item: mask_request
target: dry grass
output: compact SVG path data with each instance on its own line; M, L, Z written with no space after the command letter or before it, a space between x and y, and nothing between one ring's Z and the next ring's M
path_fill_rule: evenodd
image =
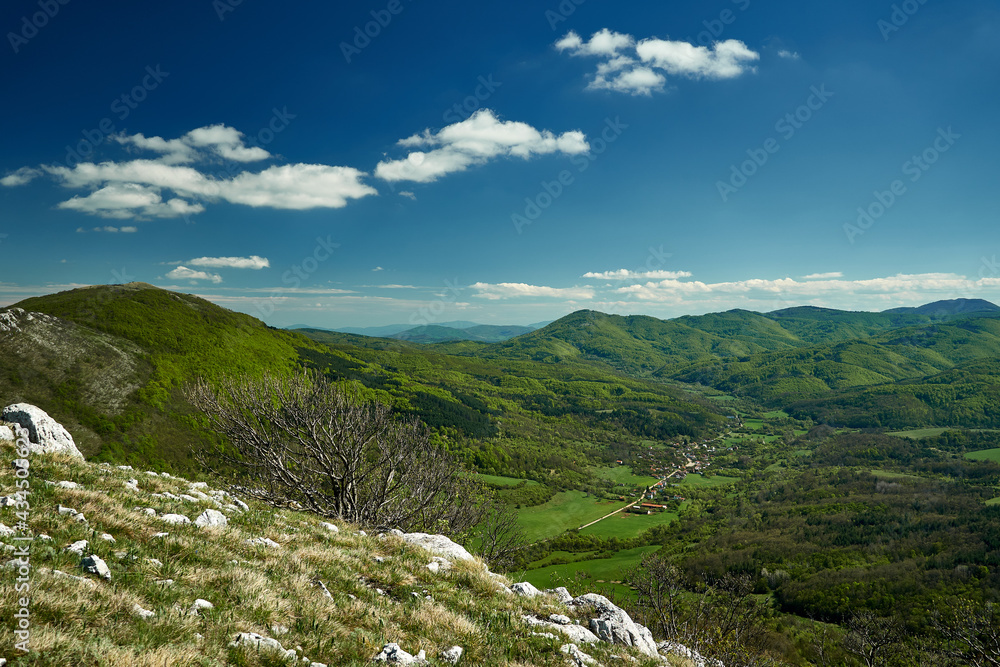
M511 596L479 562L458 562L448 571L436 575L426 568L431 556L392 537L362 536L355 527L339 524L340 533L331 533L317 518L303 513L251 505L251 511L232 515L226 529L207 530L191 525L167 525L158 515L179 513L193 519L212 504L150 497L150 493L186 493L191 486L186 481L91 465L60 457L32 458L30 525L35 535L47 533L53 541L34 540L31 553L31 653L23 655L8 642L0 643L0 655L19 665L150 665L242 665L250 667L284 664L271 655L228 647L238 632L255 632L268 637L279 624L289 629L275 639L314 661L331 665L368 665L386 642L395 641L412 654L423 649L434 664L440 651L457 644L466 650L462 665L567 665L567 657L558 650L563 641L536 637L521 620L521 614L572 613L547 598L527 600ZM81 538L89 541L88 552L104 558L113 575L110 583L82 571L79 556L62 549ZM19 595L9 569L0 581L0 615L10 629ZM15 477L8 461L15 458L10 445L0 445L0 495L15 492ZM603 645L584 649L606 665L625 649ZM89 521L83 525L55 512L58 504L82 511ZM266 536L282 545L280 549L250 546L245 540ZM215 607L191 616L191 604L200 597ZM78 482L82 489L65 489L44 484L44 480ZM39 571L42 567L89 579L93 584ZM0 509L0 522L15 525L14 508ZM132 612L136 604L157 614L145 621ZM139 479L138 494L123 485L128 478ZM320 579L332 593L329 600L313 582ZM103 532L115 536L115 544L98 539ZM135 510L154 507L156 518Z

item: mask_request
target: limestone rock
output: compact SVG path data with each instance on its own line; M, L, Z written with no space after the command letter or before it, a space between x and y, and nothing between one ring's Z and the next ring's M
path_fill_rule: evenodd
M544 593L556 598L560 602L567 605L573 600L573 596L568 591L565 587L559 587L552 589L546 589Z
M15 441L15 436L13 430L9 426L5 425L0 425L0 441Z
M82 557L84 552L88 547L88 540L79 540L66 547L65 550L74 553Z
M336 534L339 533L339 528L335 525L331 523L325 522L321 522L319 525L325 528L332 533Z
M596 643L600 641L600 638L583 626L571 623L554 622L542 620L530 615L526 615L522 617L528 625L538 629L555 631L562 634L568 638L574 643L578 644L583 643Z
M705 658L697 651L677 642L669 641L663 641L656 645L661 653L678 656L691 662L696 667L724 667L723 663L718 660Z
M281 545L268 538L264 537L259 537L246 540L246 543L252 546L263 546L271 548L280 548Z
M191 523L190 519L186 516L178 514L165 514L159 518L161 518L161 520L169 524L187 524Z
M441 556L450 560L467 560L471 561L475 559L465 548L442 535L437 535L422 533L407 533L402 535L402 539L408 543L414 545L421 547L434 554Z
M295 650L287 650L275 639L264 637L256 633L239 633L229 645L231 647L235 647L239 646L261 650L268 650L276 653L288 660L297 658Z
M209 601L199 598L194 601L188 613L190 615L198 616L202 610L210 610L214 609L214 605Z
M102 540L110 543L115 545L116 541L115 538L111 535L107 533L103 533L98 538Z
M452 646L452 647L441 652L439 657L441 661L452 665L456 665L464 652L463 648L459 646Z
M530 598L538 596L542 594L535 586L528 582L521 582L510 585L510 590L518 596Z
M659 657L657 647L648 628L634 622L626 612L609 601L606 597L592 593L577 597L573 601L573 605L591 607L597 616L590 619L590 629L602 640L612 643L622 644L635 647L641 652L652 657Z
M93 554L81 560L81 567L86 571L101 577L107 580L111 580L111 573L105 561L98 556Z
M46 412L35 406L24 403L20 403L7 406L3 409L2 420L18 424L28 430L29 447L33 452L38 454L61 453L83 459L83 455L77 448L72 437L64 427L49 416Z
M412 655L400 648L398 644L394 643L387 643L381 652L373 658L373 662L383 662L388 664L409 665L423 665L427 663L424 651L420 651L416 657Z
M133 604L132 610L134 614L140 618L145 619L155 616L155 612L145 609L137 604Z
M570 657L571 664L577 667L584 667L597 664L593 657L583 652L573 644L565 644L560 649L561 652L566 654Z
M11 536L16 534L16 531L12 528L0 523L0 536Z
M195 523L198 527L206 528L225 528L228 524L228 520L226 516L217 510L212 509L208 509L196 518Z

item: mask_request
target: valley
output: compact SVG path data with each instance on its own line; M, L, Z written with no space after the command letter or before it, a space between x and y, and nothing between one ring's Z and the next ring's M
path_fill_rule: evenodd
M214 437L187 401L185 389L192 381L309 368L429 427L433 443L460 458L475 480L514 512L525 541L508 570L513 578L544 588L583 586L622 603L638 604L632 580L652 557L667 559L691 581L704 584L744 575L765 611L767 651L790 664L813 664L829 637L842 638L861 611L891 617L913 637L935 637L935 614L961 599L985 604L1000 597L1000 366L1000 317L995 308L959 301L906 312L860 313L803 308L764 314L739 311L665 320L582 311L505 341L418 342L315 329L278 330L195 297L135 283L73 290L23 301L7 317L14 325L0 333L0 393L6 403L37 403L69 428L89 461L162 469L199 479L198 452L208 451Z

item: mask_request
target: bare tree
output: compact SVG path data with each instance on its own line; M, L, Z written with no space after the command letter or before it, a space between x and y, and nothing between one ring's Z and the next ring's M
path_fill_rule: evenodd
M277 506L298 505L315 513L375 527L455 533L466 531L481 521L486 510L472 480L465 474L456 458L431 442L427 430L415 421L396 420L386 405L363 401L349 385L333 383L316 371L303 371L288 377L266 374L259 379L228 378L215 385L202 380L188 390L191 401L206 414L213 428L225 437L211 457L203 456L205 466L220 465L244 494Z
M931 621L941 640L942 653L974 667L1000 667L1000 608L992 603L977 604L967 599L960 599L949 605L945 613L936 613Z
M630 573L628 580L637 596L637 615L660 635L694 649L731 667L776 664L766 653L767 631L764 623L768 608L753 595L753 582L749 576L729 574L712 583L691 580L665 557L653 553L643 559L641 566Z
M902 641L903 635L898 620L891 617L880 617L869 611L862 611L853 615L848 624L848 631L843 640L844 649L859 658L868 667L876 667L887 664L888 660L892 655L893 647Z

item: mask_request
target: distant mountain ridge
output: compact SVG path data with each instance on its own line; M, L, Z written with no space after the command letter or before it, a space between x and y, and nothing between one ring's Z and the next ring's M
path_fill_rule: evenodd
M388 338L417 343L433 343L467 341L490 343L503 341L545 326L547 322L528 325L486 325L468 321L453 321L436 324L417 326L410 324L396 324L373 327L346 327L331 329L301 324L292 325L286 328L290 330L305 330L326 331L380 338Z

